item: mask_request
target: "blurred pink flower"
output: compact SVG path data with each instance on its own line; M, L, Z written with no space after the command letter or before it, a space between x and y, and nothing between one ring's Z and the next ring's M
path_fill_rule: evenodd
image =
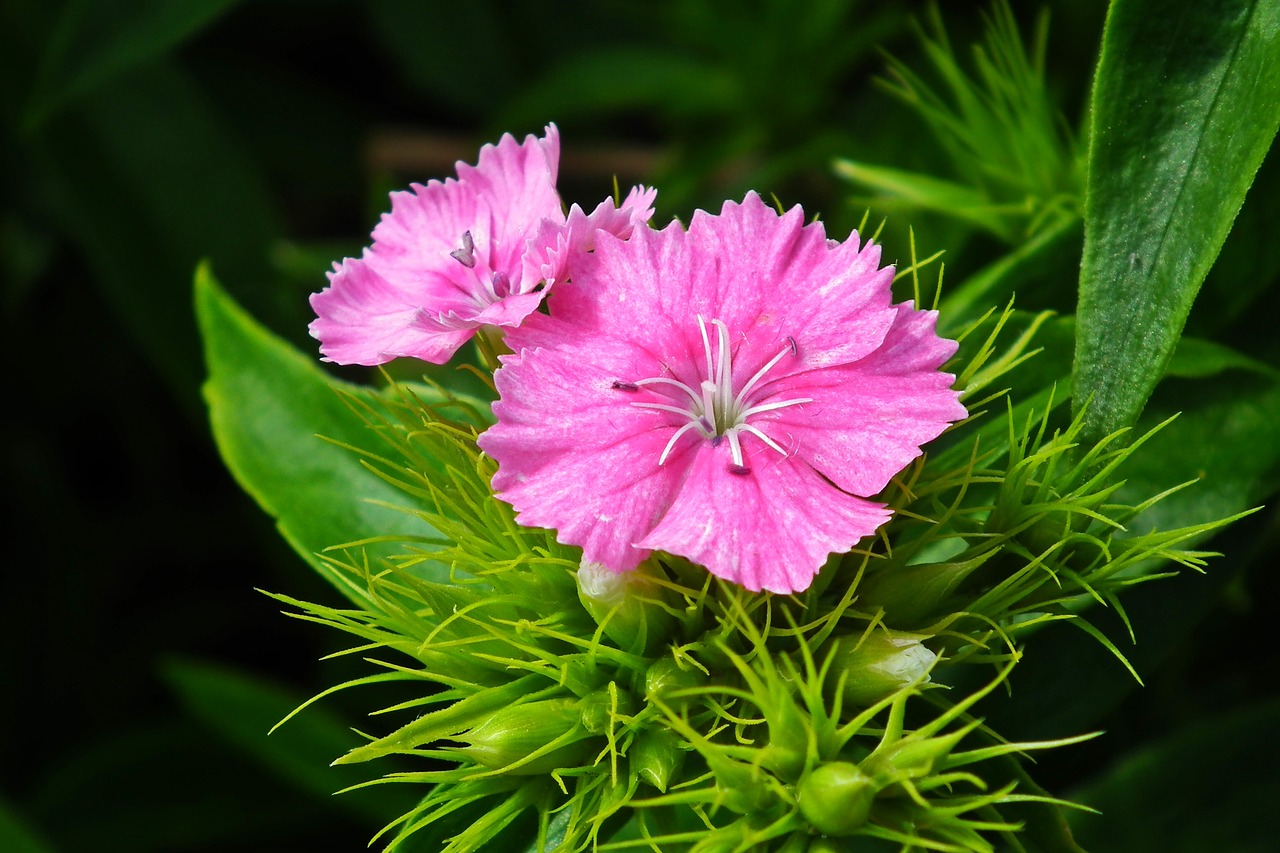
M677 223L659 231L638 228L627 243L599 234L593 254L580 258L571 282L552 291L549 314L535 314L507 337L513 351L496 375L498 422L480 437L480 445L500 466L492 484L499 496L516 507L521 524L555 529L562 541L583 547L583 560L629 571L655 550L680 555L747 589L786 593L806 589L830 553L847 551L890 517L885 505L869 500L931 440L966 413L941 366L957 348L935 334L936 312L891 303L892 268L879 268L878 246L828 240L820 224L805 225L799 207L779 215L751 193L741 204L726 203L718 216L697 211L685 232Z
M542 139L530 135L520 144L509 134L480 150L477 166L458 162L456 179L434 180L391 195L392 208L373 231L373 244L357 259L346 259L329 272L329 286L310 298L317 317L309 326L326 360L347 364L376 365L404 355L442 364L481 326L516 326L537 309L552 278L563 278L575 251L589 251L594 244L594 228L605 226L624 238L635 224L646 222L652 214L653 190L635 189L621 210L607 200L589 218L576 207L567 221L556 187L560 143L557 127L548 124Z

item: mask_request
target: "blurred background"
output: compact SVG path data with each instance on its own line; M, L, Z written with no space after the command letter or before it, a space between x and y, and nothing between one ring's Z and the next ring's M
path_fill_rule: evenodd
M331 261L360 252L392 189L444 175L506 131L522 137L556 121L563 135L563 198L592 206L619 182L657 185L659 223L755 190L819 215L841 237L871 208L873 225L886 213L885 258L908 258L907 225L923 256L944 249L948 281L964 281L1032 233L985 227L883 197L884 182L852 181L845 159L958 180L955 157L886 80L891 56L925 75L931 67L914 22L927 14L924 3L859 0L600 0L592 4L351 0L6 0L0 7L0 348L8 381L1 448L6 501L3 612L0 633L0 839L33 851L357 850L404 805L405 790L332 798L329 792L362 779L326 767L375 701L341 694L271 737L265 731L299 701L361 671L357 662L319 662L343 640L285 616L258 588L336 604L339 598L292 553L218 460L199 393L205 370L191 306L191 275L202 258L253 316L310 354L308 294L321 288ZM994 725L1008 737L1058 737L1105 728L1104 738L1040 758L1036 780L1057 795L1107 791L1109 816L1080 824L1090 850L1207 850L1207 846L1149 846L1152 821L1235 827L1276 799L1273 666L1274 524L1265 511L1227 532L1208 577L1182 577L1137 589L1129 603L1139 644L1123 646L1148 685L1143 689L1092 640L1047 632L1043 650L1013 677L1021 712L992 707ZM1266 323L1278 268L1275 156L1264 167L1224 255L1237 259L1207 282L1191 326L1274 367L1280 346ZM1029 37L1046 7L1045 91L1073 163L1106 9L1103 0L1013 5L1018 28ZM1081 239L1068 222L1056 239L1063 252L1028 275L1018 303L1070 313ZM942 10L957 57L984 35L979 5L956 4ZM1251 834L1198 836L1217 850L1268 850ZM1179 381L1165 407L1211 392ZM1250 494L1269 493L1271 468L1247 476ZM1120 643L1124 626L1108 616L1098 621ZM1178 775L1150 756L1177 756Z

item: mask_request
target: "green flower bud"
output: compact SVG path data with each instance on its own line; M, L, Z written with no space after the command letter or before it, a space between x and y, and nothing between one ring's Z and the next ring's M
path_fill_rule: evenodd
M903 778L918 779L929 775L938 761L947 755L967 733L969 729L961 729L948 734L929 738L909 737L877 748L864 763L866 769L883 783L889 783Z
M998 550L993 550L971 560L960 562L926 563L917 565L887 567L868 575L858 588L859 606L870 611L883 607L887 623L897 626L913 626L929 624L937 612L942 609L954 590Z
M459 748L459 752L487 768L504 770L517 762L525 762L509 769L510 773L523 775L540 774L557 769L576 765L590 756L595 746L584 740L590 735L581 724L582 708L577 700L558 698L514 704L495 711L484 721L459 737L467 746ZM530 754L562 738L563 742L554 749L529 761L524 761Z
M667 703L677 710L682 710L688 703L688 697L672 695L678 691L696 688L706 683L707 677L702 671L691 665L684 669L673 657L667 656L657 660L648 667L645 674L645 693L647 698L657 698Z
M583 562L577 573L579 600L595 621L603 627L603 632L624 651L648 655L673 633L678 623L674 615L662 606L666 590L653 582L652 571L644 565L630 572L614 572L599 563Z
M641 779L664 793L682 768L687 752L679 746L679 740L670 732L660 729L651 729L643 732L637 736L628 753L632 770Z
M787 694L772 696L773 701L764 711L768 729L768 742L760 748L759 764L787 782L796 782L805 768L812 722Z
M869 633L858 637L846 636L837 640L828 684L833 690L843 675L843 697L846 702L858 706L870 706L914 681L926 682L930 679L928 674L937 659L937 655L921 643L927 636L887 630L874 629Z
M769 809L778 802L777 793L770 784L771 777L759 767L730 758L713 749L703 754L715 777L721 804L732 811L749 816Z
M798 803L801 813L810 824L822 834L834 836L846 836L852 834L867 822L877 791L877 784L855 764L847 762L829 762L818 767L802 779L798 789Z
M583 698L579 704L582 724L592 734L602 734L610 728L611 716L629 716L636 711L635 701L629 692L617 687L612 681L610 686L595 692Z

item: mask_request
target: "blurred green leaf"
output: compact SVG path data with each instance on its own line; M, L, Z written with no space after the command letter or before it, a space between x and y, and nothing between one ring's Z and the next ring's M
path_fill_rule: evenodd
M371 402L376 397L368 389L331 379L314 359L306 357L262 327L227 296L205 265L196 275L196 306L205 346L210 380L203 386L215 439L226 463L238 481L277 522L283 536L314 569L359 604L364 589L354 587L316 554L333 546L402 532L428 536L436 533L419 520L385 505L403 506L407 497L361 465L357 453L323 440L319 436L359 448L377 444L374 431L339 397L339 391ZM362 547L374 559L399 550L393 545L373 543Z
M729 115L742 110L744 96L734 76L713 64L658 47L650 48L620 48L577 53L555 65L504 112L505 124L512 126L535 125L550 115L562 120L605 113L640 109L658 112L669 117L680 115L717 116Z
M1063 217L1008 253L973 273L953 288L945 286L938 323L941 335L953 334L991 307L1016 295L1015 304L1022 310L1042 310L1060 302L1057 297L1065 286L1075 287L1074 267L1078 262L1082 233L1080 219L1073 217ZM1071 362L1068 353L1067 370Z
M1274 734L1280 726L1280 701L1274 700L1191 724L1176 734L1120 760L1108 773L1073 794L1070 798L1102 809L1102 814L1073 813L1071 817L1077 837L1090 851L1125 853L1267 853L1276 849L1276 834L1271 815L1280 799L1280 777L1275 770L1280 761L1280 740Z
M12 805L4 797L0 796L0 848L8 853L53 853L54 849L41 839L35 829L22 819Z
M168 704L162 713L138 719L131 725L98 732L63 755L51 759L27 799L31 816L40 820L54 850L102 853L177 853L218 850L259 851L282 839L296 840L297 849L315 849L306 839L345 840L344 849L354 849L372 834L372 821L348 809L327 807L333 797L295 791L249 757L231 748L188 715L176 714Z
M945 213L980 228L985 228L1003 235L1005 228L1002 218L1011 208L992 206L986 193L971 186L905 170L842 159L836 162L835 171L839 176L877 192L877 196L865 198L854 196L851 203L874 205L876 209L887 212L925 210Z
M75 0L65 5L56 28L45 49L27 111L27 127L31 129L46 120L57 110L116 76L159 57L199 32L241 1L237 0L187 0L177 3L166 0Z
M1086 235L1080 280L1079 329L1073 397L1077 410L1090 400L1084 439L1092 440L1134 423L1167 364L1197 292L1220 249L1280 122L1280 0L1229 0L1190 4L1175 0L1115 0L1110 9L1093 96L1093 120L1086 206Z
M1133 529L1169 529L1242 512L1269 498L1280 484L1280 382L1251 373L1239 372L1198 381L1178 380L1156 394L1141 422L1149 426L1180 411L1179 416L1151 439L1120 471L1126 482L1118 495L1123 501L1153 495L1191 480L1200 481L1154 505L1129 525Z
M1185 378L1202 378L1216 375L1228 370L1243 370L1262 374L1275 379L1280 377L1279 371L1228 346L1209 340L1184 336L1179 339L1165 372L1165 376Z
M340 809L380 826L411 808L414 801L411 791L393 786L347 792L334 797L339 790L367 780L367 774L352 768L330 766L331 761L362 741L357 734L326 710L312 705L273 732L272 727L301 704L305 699L261 678L222 665L188 660L174 660L162 667L162 675L179 701L191 714L236 749L278 777Z
M196 419L201 374L200 353L190 306L190 273L202 256L216 257L221 269L239 281L259 281L266 274L268 247L282 226L261 176L187 77L177 66L159 63L106 85L29 140L28 154L40 182L47 211L89 262L95 284L114 310L102 320L104 333L113 331L109 346L119 346L126 337L143 351L174 395ZM269 300L274 294L267 288L244 289L259 316L290 316ZM301 319L304 302L291 308Z

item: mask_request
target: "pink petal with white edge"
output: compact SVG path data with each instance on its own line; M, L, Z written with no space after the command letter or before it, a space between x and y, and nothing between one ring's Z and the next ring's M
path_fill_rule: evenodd
M374 242L361 259L345 261L330 277L330 287L311 298L319 319L310 326L327 359L344 363L378 364L403 355L440 363L448 360L468 336L464 330L486 324L516 324L537 308L542 295L531 295L539 280L526 281L524 257L530 240L547 217L560 224L564 219L555 185L559 151L558 130L551 124L542 140L530 135L521 144L508 134L499 143L482 148L477 166L458 163L459 178L412 185L411 191L391 193L392 209L373 231ZM468 264L456 257L467 239L472 247Z
M921 446L941 434L949 425L968 415L951 386L955 377L938 369L957 349L956 343L935 335L936 312L914 310L909 303L896 306L897 317L883 345L865 358L852 364L791 375L769 387L780 398L809 397L813 402L761 416L761 421L774 421L767 431L785 446L794 449L834 484L856 495L874 495L884 488L894 475L919 455Z
M399 357L413 357L444 364L473 333L470 329L457 330L443 327L436 318L408 300L401 290L379 275L362 259L347 259L329 274L330 287L311 296L310 303L317 316L308 327L311 335L320 341L324 360L343 364L378 365ZM441 308L448 311L453 306L442 303Z
M610 198L603 201L588 215L577 203L572 206L563 225L545 219L532 244L532 249L526 257L526 277L539 278L550 285L567 277L578 256L594 250L598 231L602 231L624 240L630 237L635 228L643 226L653 215L656 189L636 185L620 205L616 206Z
M649 413L629 405L629 395L612 387L617 375L571 354L546 350L525 350L521 356L507 356L495 379L502 399L493 406L499 422L479 436L479 447L501 463L492 483L496 494L516 508L520 524L556 529L559 541L583 547L585 561L599 562L618 572L634 568L649 552L634 547L665 509L678 477L677 470L656 465L668 437Z
M730 473L724 454L704 445L686 454L686 473L677 495L659 524L638 544L642 547L677 554L706 567L711 573L753 591L766 590L782 594L805 590L831 553L846 552L890 517L886 507L834 489L798 458L781 458L766 448L748 455L749 475Z

